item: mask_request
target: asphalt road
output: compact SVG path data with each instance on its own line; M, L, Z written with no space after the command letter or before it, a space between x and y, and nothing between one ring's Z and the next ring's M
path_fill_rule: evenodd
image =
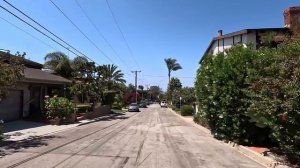
M86 167L109 168L131 168L135 167L148 168L214 168L262 168L262 166L244 156L225 145L218 142L200 130L187 123L165 108L161 108L157 105L151 105L150 107L143 109L138 113L129 113L67 130L56 134L34 139L30 141L13 144L0 148L0 167L20 167L24 168L28 167L39 168L57 167L82 168Z

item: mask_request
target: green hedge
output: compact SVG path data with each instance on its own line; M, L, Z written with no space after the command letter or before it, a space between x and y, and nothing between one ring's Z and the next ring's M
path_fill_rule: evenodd
M276 49L268 49L252 50L249 44L247 48L239 45L217 55L207 55L202 62L200 67L197 72L196 89L200 112L195 116L195 120L201 122L207 122L212 132L216 138L233 141L241 144L250 145L264 145L279 146L283 153L287 155L291 161L299 160L300 156L300 116L299 112L300 106L300 41L287 41Z
M188 105L184 105L180 108L182 109L180 111L182 112L180 112L182 116L192 116L193 114L193 110L192 106Z
M89 104L78 104L77 106L76 104L77 113L82 113L91 112L92 110L92 106Z

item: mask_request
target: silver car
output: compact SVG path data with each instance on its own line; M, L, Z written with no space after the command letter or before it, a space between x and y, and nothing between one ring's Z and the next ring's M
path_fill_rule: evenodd
M129 105L128 111L131 112L139 112L139 105L137 103L133 103Z

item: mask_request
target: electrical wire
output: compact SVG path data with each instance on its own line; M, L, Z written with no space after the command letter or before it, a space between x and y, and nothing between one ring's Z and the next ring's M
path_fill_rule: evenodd
M112 46L110 43L103 34L92 20L84 9L80 4L78 1L79 0L75 0L75 1L77 5L80 9L81 11L90 23L101 37L108 45L110 48L119 59L126 67L129 71L131 71L127 63L121 58L117 52Z
M55 48L49 44L38 38L32 34L26 31L13 23L0 16L0 20L1 19L7 23L23 32L29 36L37 40L47 46L55 50L59 50Z
M62 9L51 0L48 0L57 8L55 9L59 10L62 15L77 29L91 44L104 56L112 63L114 63L99 47L81 30L65 13L64 13Z
M151 77L158 78L165 78L169 76L167 76L153 75L151 75L143 74L143 76ZM194 77L180 76L179 76L176 77L179 78L196 78Z
M121 29L121 28L112 9L108 1L109 0L106 0L106 3L112 16L115 23L119 31L120 32L129 52L137 67L140 69L140 68L135 58L132 50L128 43L128 41L127 41L123 32Z
M69 50L69 48L65 46L53 38L43 32L29 23L24 20L15 14L10 11L4 7L0 5L0 9L1 8L7 12L23 22L37 31L50 39L61 46L61 47L65 48L65 49L70 51L71 52L75 55L77 55L77 53L73 52L75 51Z
M66 47L60 43L58 41L47 35L43 32L39 30L38 29L27 22L19 17L15 14L10 11L2 6L0 7L12 15L16 17L23 22L33 28L37 31L51 39L51 40L55 42L64 48L71 52L75 55L79 55L69 49L69 47L71 48L77 52L82 56L93 62L94 62L93 60L84 54L68 43L58 36L42 25L32 18L16 7L7 1L5 0L2 1L4 2L22 14L36 24L58 39L68 46L68 47ZM100 64L94 63L98 65Z

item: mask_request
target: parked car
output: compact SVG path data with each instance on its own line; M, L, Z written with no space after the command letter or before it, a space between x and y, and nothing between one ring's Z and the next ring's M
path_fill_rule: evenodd
M129 105L128 111L131 112L139 112L139 105L137 103L133 103Z
M141 102L139 105L139 107L143 108L147 108L147 106L146 102Z
M167 103L164 101L163 100L160 104L161 107L167 107Z

